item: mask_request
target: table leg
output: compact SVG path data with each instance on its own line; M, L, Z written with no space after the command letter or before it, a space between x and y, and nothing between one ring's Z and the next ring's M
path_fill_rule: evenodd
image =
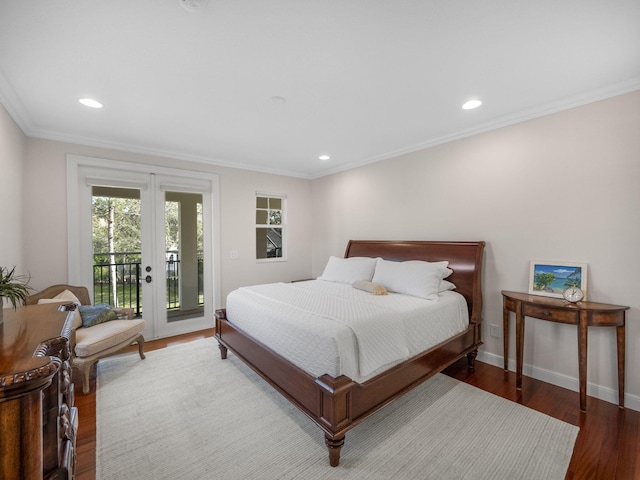
M616 326L617 342L618 370L618 382L619 404L620 408L624 408L625 366L625 327L624 322L622 326Z
M517 302L516 307L516 389L522 389L523 354L524 338L525 318L522 312L522 307L520 302Z
M587 324L587 312L580 312L580 320L578 326L578 345L579 367L579 381L580 403L580 408L582 411L586 411L586 394L587 372L587 331L588 333Z
M503 344L504 366L504 370L508 372L508 359L509 351L508 353L509 345L509 319L510 311L505 307L503 307Z

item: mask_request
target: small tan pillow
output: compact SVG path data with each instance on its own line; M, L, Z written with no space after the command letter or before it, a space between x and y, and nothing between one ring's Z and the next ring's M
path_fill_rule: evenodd
M59 298L46 299L42 298L44 299L39 299L37 303L40 304L61 303L59 304L65 303L69 303L68 300L61 298L57 299Z
M388 293L386 289L383 285L373 283L369 281L356 281L351 284L354 288L365 291L374 295L387 295Z
M57 295L53 298L49 299L39 299L37 304L60 303L73 303L77 305L81 305L79 299L70 291L67 289Z

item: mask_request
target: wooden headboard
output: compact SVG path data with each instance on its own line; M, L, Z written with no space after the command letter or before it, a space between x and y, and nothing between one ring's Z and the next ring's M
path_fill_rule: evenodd
M470 321L479 324L482 320L482 288L481 283L484 241L466 242L422 241L386 241L350 240L345 251L345 258L354 257L378 257L394 261L419 260L432 262L447 260L450 268L454 273L447 279L456 285L456 291L464 296L467 301L469 308Z

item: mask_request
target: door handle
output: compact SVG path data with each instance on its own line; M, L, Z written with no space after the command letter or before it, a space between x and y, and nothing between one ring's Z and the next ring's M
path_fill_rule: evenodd
M145 278L145 282L147 283L151 283L152 282L152 278L151 275L147 275Z

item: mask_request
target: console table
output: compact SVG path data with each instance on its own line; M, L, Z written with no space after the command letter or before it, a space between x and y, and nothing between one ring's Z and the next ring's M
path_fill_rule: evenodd
M589 326L607 326L616 327L617 343L618 386L619 406L624 409L625 349L625 311L630 307L585 301L576 303L569 303L561 299L526 294L518 292L502 291L503 299L503 331L504 353L504 369L508 371L509 314L514 311L516 318L516 389L522 389L522 373L524 338L525 316L553 322L577 325L578 329L578 345L580 409L586 412L587 350L587 332Z
M78 424L77 410L74 406L74 390L69 362L74 313L61 310L59 304L19 306L16 310L9 308L4 310L4 321L0 326L0 417L2 425L0 444L0 478L16 480L35 480L44 478L48 480L73 479L75 472L75 440Z

